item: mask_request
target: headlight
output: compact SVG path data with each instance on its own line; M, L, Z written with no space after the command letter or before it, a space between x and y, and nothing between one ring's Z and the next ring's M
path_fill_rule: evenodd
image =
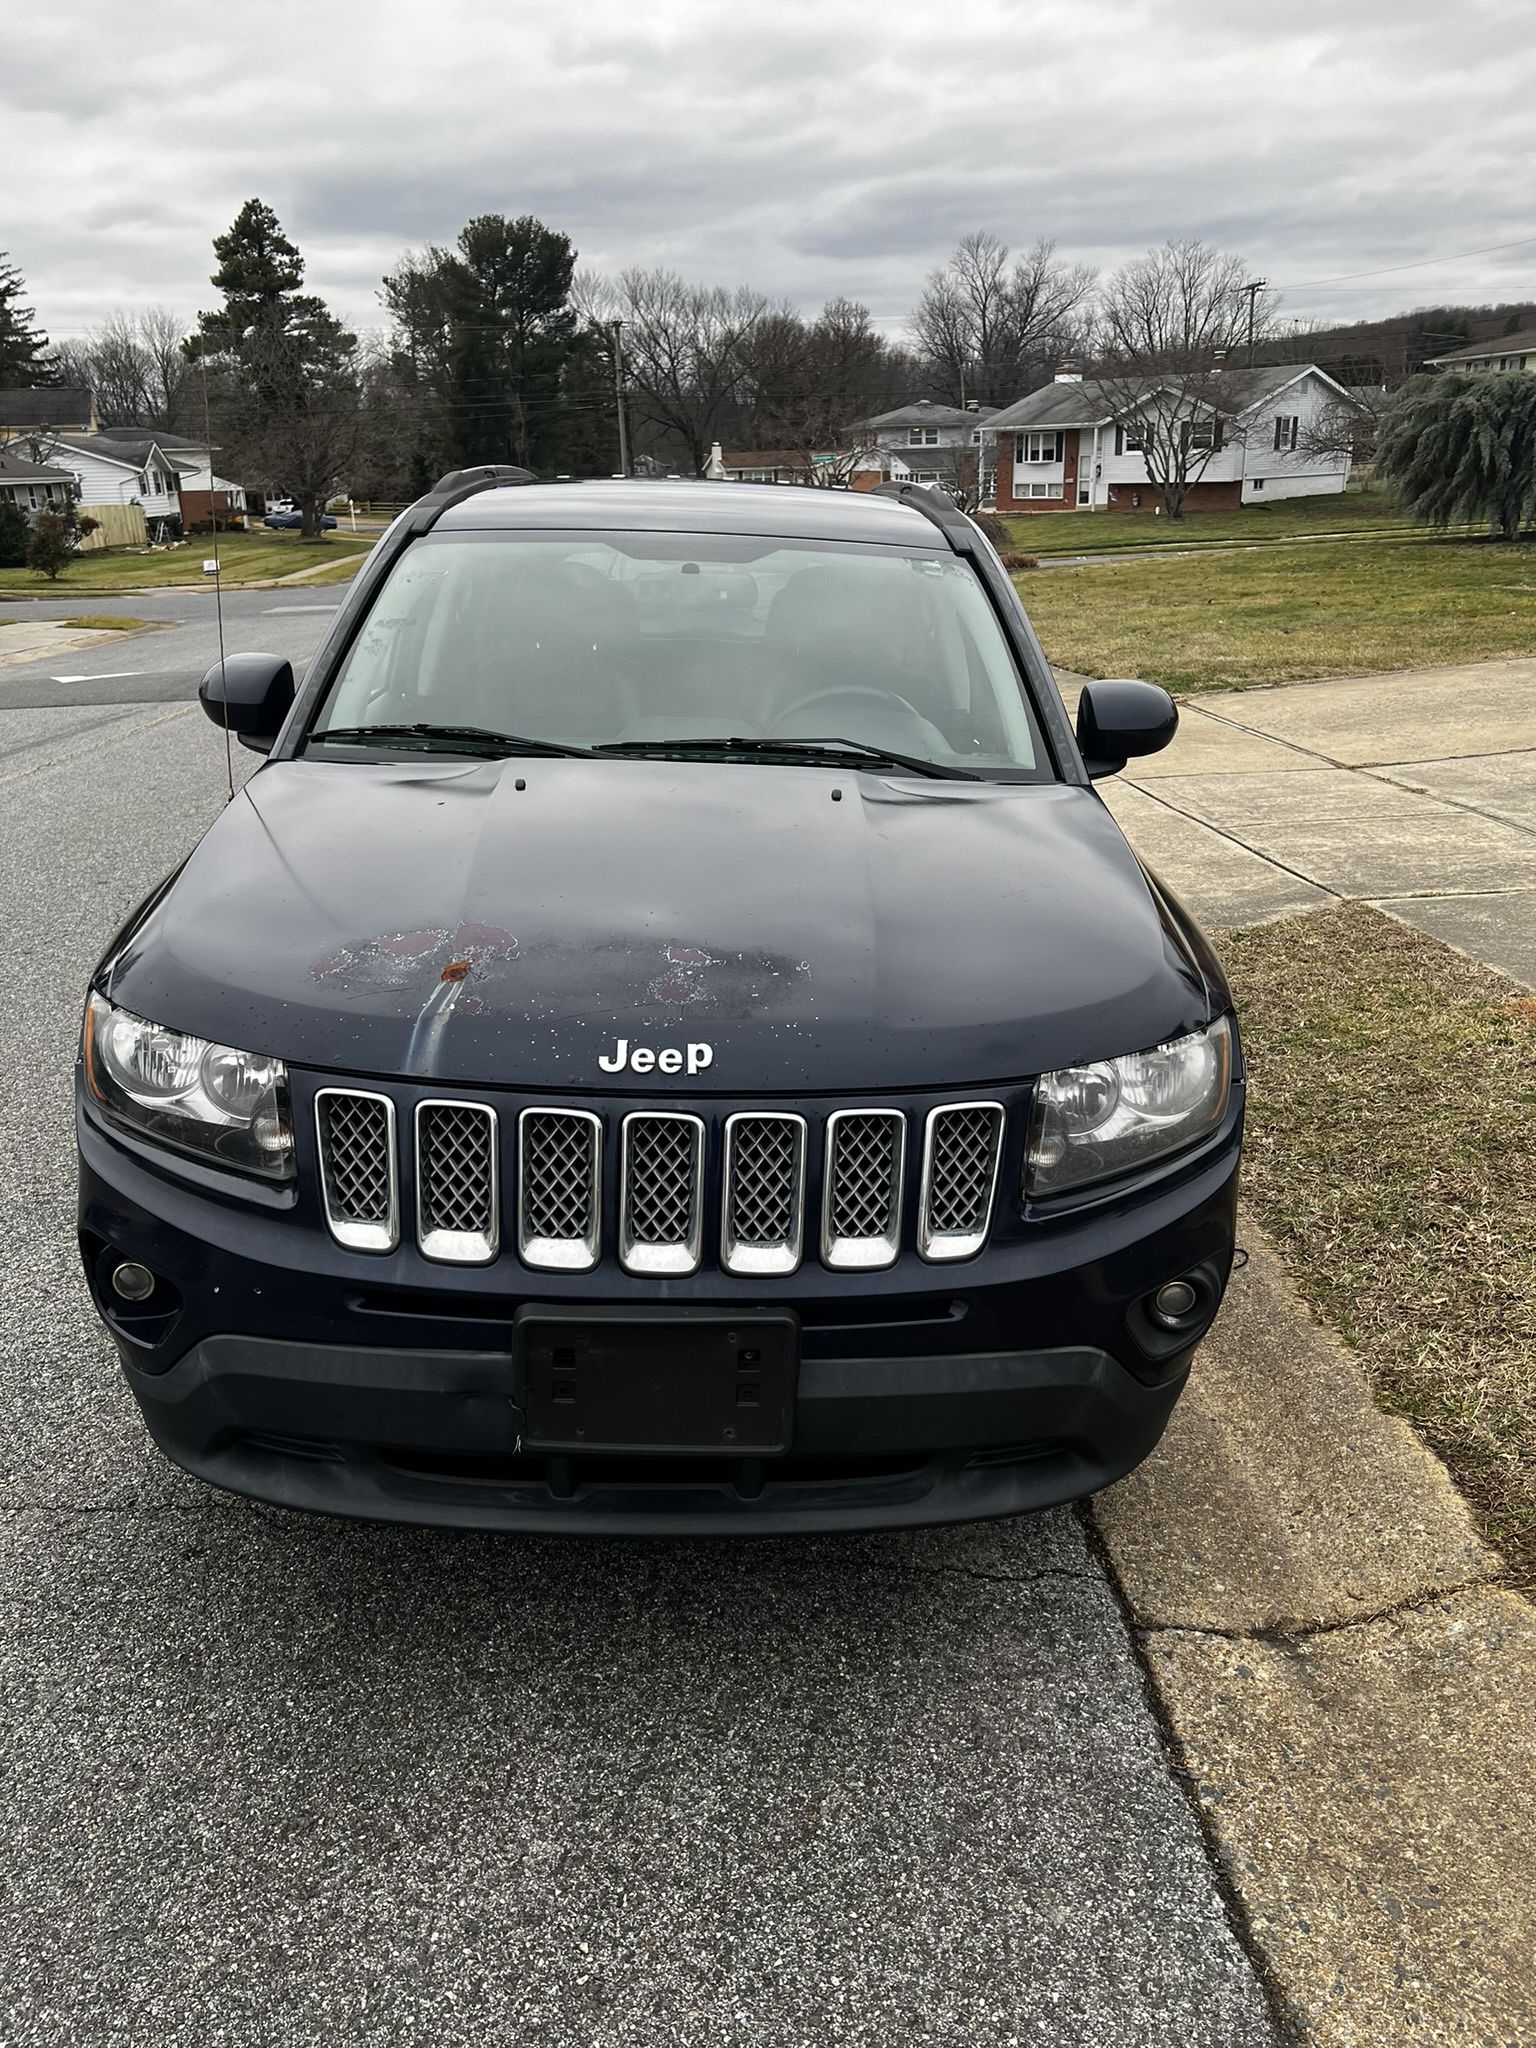
M143 1020L92 992L87 1002L83 1040L84 1073L92 1096L113 1119L151 1139L207 1158L215 1164L278 1182L292 1177L293 1145L286 1068L281 1061L209 1042Z
M1042 1074L1037 1082L1024 1177L1025 1196L1046 1195L1127 1171L1187 1147L1217 1127L1226 1111L1231 1079L1231 1034L1226 1018L1217 1018L1207 1028L1140 1053Z

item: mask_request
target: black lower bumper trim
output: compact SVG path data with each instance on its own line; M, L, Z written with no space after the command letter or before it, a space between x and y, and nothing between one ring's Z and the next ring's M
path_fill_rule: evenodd
M358 1518L429 1525L577 1534L784 1533L908 1526L1020 1514L1082 1496L1125 1474L1156 1445L1184 1379L1183 1369L1156 1387L1137 1379L1108 1354L1088 1347L921 1358L806 1360L801 1368L790 1455L734 1458L613 1454L596 1457L528 1454L512 1358L506 1351L404 1351L223 1335L207 1338L166 1372L144 1374L123 1346L128 1375L156 1442L178 1464L215 1486L282 1505Z

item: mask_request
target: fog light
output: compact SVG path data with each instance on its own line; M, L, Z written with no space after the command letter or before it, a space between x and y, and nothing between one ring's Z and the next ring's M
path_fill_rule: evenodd
M114 1293L128 1303L140 1303L148 1299L155 1289L155 1276L148 1268L136 1262L128 1261L119 1264L112 1273L111 1282Z
M1196 1288L1188 1281L1176 1280L1163 1284L1153 1296L1152 1307L1155 1317L1170 1328L1176 1327L1185 1320L1196 1306L1199 1298Z

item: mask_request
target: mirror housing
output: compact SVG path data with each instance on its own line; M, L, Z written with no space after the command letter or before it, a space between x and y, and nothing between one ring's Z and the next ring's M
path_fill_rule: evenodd
M1078 705L1076 729L1079 748L1091 779L1099 779L1123 770L1129 758L1156 753L1170 744L1178 728L1178 708L1166 689L1142 680L1124 678L1092 680L1083 685Z
M233 655L208 670L199 689L199 699L208 718L223 730L226 726L247 748L263 754L269 752L295 699L295 677L290 660L271 654L247 653Z

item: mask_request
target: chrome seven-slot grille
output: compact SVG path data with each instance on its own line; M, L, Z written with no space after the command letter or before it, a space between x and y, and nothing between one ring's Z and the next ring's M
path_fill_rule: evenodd
M636 1275L677 1276L697 1271L703 1256L709 1138L703 1118L681 1111L639 1110L621 1117L617 1139L617 1253L621 1267ZM603 1251L604 1122L592 1111L540 1106L521 1111L516 1130L515 1238L519 1259L533 1269L576 1272L594 1269ZM788 1274L799 1268L805 1249L810 1128L799 1113L747 1110L726 1117L722 1133L719 1263L733 1275ZM487 1103L433 1100L416 1105L413 1121L416 1240L426 1257L450 1263L489 1264L501 1251L499 1113ZM891 1265L900 1254L909 1119L904 1110L836 1110L825 1119L818 1252L830 1270L874 1270ZM327 1088L317 1093L316 1116L323 1203L331 1233L349 1250L392 1251L401 1239L398 1145L394 1104L376 1092ZM1004 1110L998 1102L975 1101L936 1107L923 1119L915 1237L918 1254L931 1262L971 1257L985 1245L993 1214L1004 1130Z

